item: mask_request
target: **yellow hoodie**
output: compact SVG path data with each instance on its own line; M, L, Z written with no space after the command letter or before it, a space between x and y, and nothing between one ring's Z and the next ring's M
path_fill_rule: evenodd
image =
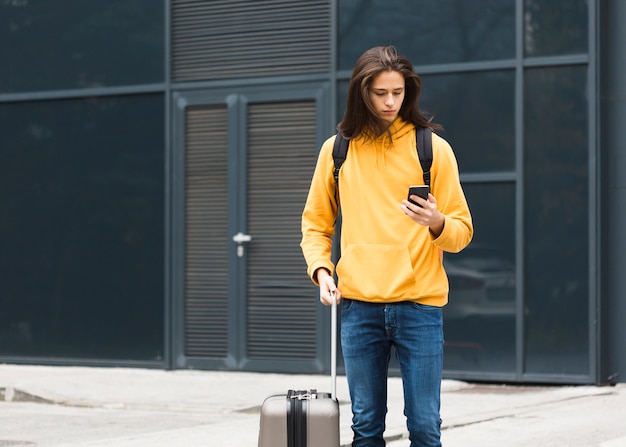
M468 245L473 235L472 219L460 184L457 163L450 145L442 138L433 133L433 163L431 169L431 191L437 202L438 209L445 217L444 229L437 239L427 228L415 223L400 210L401 201L407 197L409 185L423 185L421 168L416 150L414 126L399 118L391 125L392 145L386 133L374 141L361 138L351 140L347 156L339 175L339 185L342 220L341 243L341 257L337 265L338 287L346 298L371 302L388 302L411 301L440 307L447 303L448 281L442 263L442 251L458 252ZM324 142L320 152L302 217L302 236L301 247L308 266L307 272L316 284L315 271L319 268L326 268L332 275L335 267L331 260L332 239L338 210L335 201L335 181L333 177L333 136Z

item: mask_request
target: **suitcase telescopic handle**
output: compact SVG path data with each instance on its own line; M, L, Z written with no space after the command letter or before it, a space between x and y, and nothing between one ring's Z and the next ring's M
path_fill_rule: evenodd
M331 395L332 399L336 399L337 375L337 304L334 292L331 292L331 299L332 303L331 308Z

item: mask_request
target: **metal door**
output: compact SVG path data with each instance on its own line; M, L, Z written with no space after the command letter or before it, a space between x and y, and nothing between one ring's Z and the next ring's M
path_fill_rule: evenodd
M173 213L173 354L175 367L188 368L297 372L313 372L325 369L326 331L317 297L317 289L307 277L305 264L300 249L300 218L321 140L318 135L321 86L311 88L297 88L270 93L238 92L221 95L213 92L179 95L175 97L175 143Z

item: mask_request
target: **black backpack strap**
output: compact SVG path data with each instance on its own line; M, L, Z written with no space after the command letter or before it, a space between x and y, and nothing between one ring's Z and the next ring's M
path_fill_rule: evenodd
M432 130L427 127L425 128L420 128L416 129L416 143L418 155L423 172L423 176L424 184L430 186L431 177L430 170L433 158L432 147Z
M335 200L338 206L340 202L339 197L339 175L340 169L342 165L346 158L349 145L349 140L344 139L340 132L338 132L335 139L333 149L334 170L333 174L335 181Z
M340 132L338 132L335 139L333 148L334 170L334 176L336 184L338 185L339 173L341 167L346 158L349 144L349 140L344 139Z

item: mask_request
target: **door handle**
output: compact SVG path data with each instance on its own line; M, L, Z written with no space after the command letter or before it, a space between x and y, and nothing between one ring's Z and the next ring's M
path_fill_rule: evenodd
M241 232L236 233L232 238L235 243L237 243L237 256L239 257L243 257L244 253L244 248L243 244L251 241L252 239L253 238L249 235Z

